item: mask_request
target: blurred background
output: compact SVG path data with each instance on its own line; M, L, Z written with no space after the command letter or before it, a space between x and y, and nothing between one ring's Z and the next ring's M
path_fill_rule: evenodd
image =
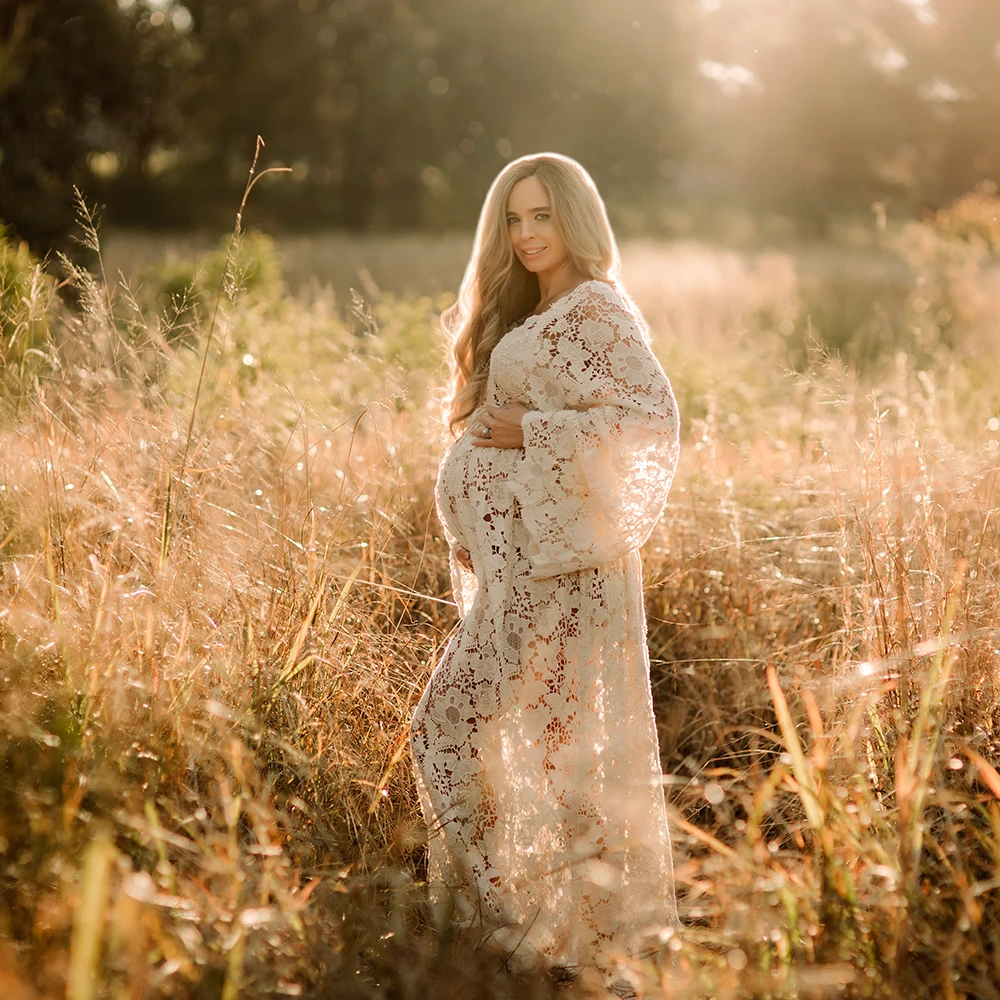
M293 173L266 178L254 193L249 222L270 231L341 230L356 233L442 233L472 226L488 184L509 158L545 149L577 157L594 175L622 235L693 239L750 246L785 240L831 240L888 218L917 218L996 176L1000 165L1000 5L985 0L431 0L4 0L0 5L0 220L38 255L69 246L74 223L73 186L103 205L105 222L115 227L218 233L231 226L259 133L267 142L261 166L288 165Z

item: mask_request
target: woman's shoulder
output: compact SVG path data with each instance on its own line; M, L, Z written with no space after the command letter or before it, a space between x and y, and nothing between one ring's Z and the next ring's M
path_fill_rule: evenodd
M598 296L602 296L606 298L615 297L620 297L620 290L617 284L610 279L602 278L586 279L578 284L568 293L568 297L592 298Z
M588 319L611 324L615 326L628 325L635 326L646 339L646 324L638 308L619 282L605 279L588 279L575 287L568 297L570 301L565 312L565 318L570 321Z
M578 308L593 308L624 312L630 315L636 315L636 307L620 284L609 279L587 279L573 289L567 298Z
M532 326L553 335L568 319L588 310L588 303L591 307L606 303L614 303L620 307L624 307L621 292L610 279L585 279L560 296L546 309L539 313L530 313L513 323L507 332L512 332L518 328Z
M567 297L567 305L548 332L549 338L581 339L588 342L606 344L620 340L639 341L649 345L652 337L649 328L640 311L626 291L617 281L602 279L588 279L572 290Z

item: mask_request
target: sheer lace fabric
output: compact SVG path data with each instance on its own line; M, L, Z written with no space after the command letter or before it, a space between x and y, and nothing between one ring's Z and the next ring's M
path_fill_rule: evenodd
M437 507L452 551L451 569L461 622L434 671L412 720L411 745L421 806L429 828L430 882L445 911L524 964L598 965L640 950L659 930L676 924L671 855L650 689L639 552L662 511L677 459L677 410L668 380L648 345L645 327L628 300L606 282L589 281L508 333L492 352L486 405L525 402L523 450L473 447L468 429L442 459L437 484ZM474 572L463 569L453 555L456 545L470 550Z

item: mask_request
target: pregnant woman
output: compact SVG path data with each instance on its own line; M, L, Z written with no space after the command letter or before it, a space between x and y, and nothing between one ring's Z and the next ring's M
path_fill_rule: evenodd
M412 719L411 746L422 810L429 829L429 881L444 913L473 930L511 966L559 972L594 966L612 978L624 959L660 948L676 927L671 854L650 688L639 550L662 512L676 463L678 422L671 386L650 348L647 327L620 284L618 252L601 199L588 173L574 161L552 153L515 160L502 171L488 192L458 300L442 319L453 340L450 427L458 436L440 464L436 500L451 552L451 572L461 623L434 671Z

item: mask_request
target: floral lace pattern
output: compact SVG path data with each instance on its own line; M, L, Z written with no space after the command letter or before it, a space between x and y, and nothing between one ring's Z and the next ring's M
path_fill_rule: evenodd
M636 952L676 919L670 846L649 680L639 548L662 512L677 459L677 410L668 380L649 347L645 327L629 301L606 282L588 281L508 333L492 352L486 404L525 403L523 450L474 447L468 429L442 458L437 485L438 510L452 551L452 578L462 620L427 685L411 724L411 748L422 809L429 828L430 882L447 913L523 964L588 965ZM462 568L453 555L459 545L471 551L473 572Z

